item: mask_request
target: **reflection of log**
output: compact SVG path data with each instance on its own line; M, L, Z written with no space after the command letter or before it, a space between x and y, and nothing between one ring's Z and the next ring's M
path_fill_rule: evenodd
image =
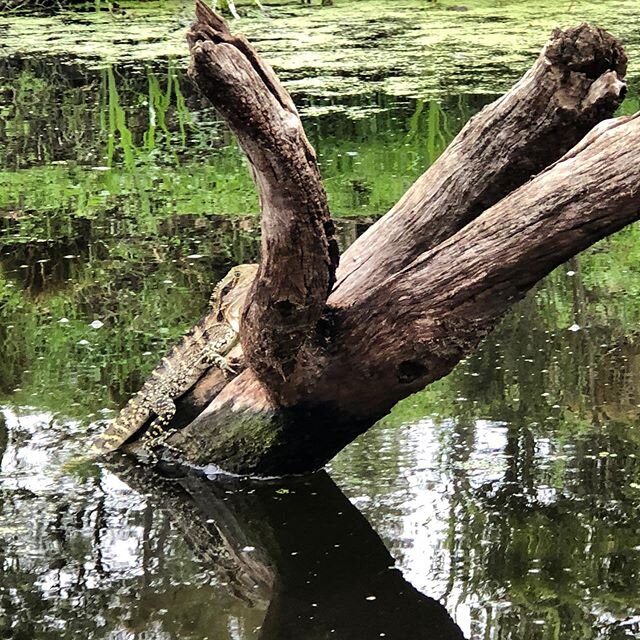
M303 480L292 480L287 483L215 482L193 475L159 483L150 473L132 466L118 466L113 469L126 482L145 493L158 491L158 501L198 556L215 569L225 566L225 578L231 589L249 605L265 606L257 596L270 601L260 637L266 640L292 640L330 637L331 631L342 640L384 637L400 640L461 640L463 636L442 605L414 589L393 566L394 562L380 539L360 513L339 490L327 474L322 473ZM235 577L230 559L239 573Z
M223 388L202 414L170 441L180 457L197 464L215 463L232 472L267 474L301 472L317 468L403 398L446 374L492 327L513 302L521 298L533 284L562 261L637 217L639 168L628 151L640 143L640 125L637 119L610 123L552 165L594 125L614 112L623 96L626 59L617 42L605 32L585 25L554 34L529 73L507 94L473 118L448 149L392 210L345 253L331 297L325 300L334 269L333 235L313 155L292 102L273 74L244 39L232 37L225 24L198 1L197 21L189 34L195 80L228 121L248 155L262 199L262 267L244 316L241 339L249 369ZM531 174L550 166L544 173L523 185Z
M336 637L346 640L384 637L399 640L463 640L463 634L440 603L416 590L393 566L394 562L382 542L359 512L344 496L326 474L318 474L310 481L299 483L283 499L266 501L266 517L277 529L275 536L279 549L276 588L263 625L262 640L291 640L328 638L333 629Z
M110 457L106 467L135 490L147 496L151 503L166 514L197 557L218 576L221 583L226 584L230 594L252 607L256 606L264 608L270 597L273 586L274 575L269 558L260 553L249 555L242 552L242 548L249 545L250 531L244 531L244 522L238 523L234 514L227 504L230 495L226 493L228 487L200 480L207 489L210 502L206 507L206 515L183 486L180 478L159 476L142 467L133 465L126 457Z

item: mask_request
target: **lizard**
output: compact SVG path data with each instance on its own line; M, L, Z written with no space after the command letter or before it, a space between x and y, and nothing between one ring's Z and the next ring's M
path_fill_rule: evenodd
M165 429L176 412L175 400L189 390L211 366L217 366L233 375L233 369L225 357L238 342L241 316L245 305L246 297L257 272L258 264L244 264L234 267L216 286L210 299L210 309L201 319L167 354L153 371L140 390L132 397L105 431L95 439L91 446L90 454L97 456L113 452L138 433L151 418L155 416L143 436L143 447L154 459L153 448L163 442L172 432Z

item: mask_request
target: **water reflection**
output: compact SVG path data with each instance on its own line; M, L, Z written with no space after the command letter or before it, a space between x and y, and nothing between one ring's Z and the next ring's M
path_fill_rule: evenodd
M194 546L197 554L219 559L223 553L234 560L234 580L243 575L244 585L236 584L235 589L248 601L255 600L257 591L263 593L269 602L259 639L315 638L336 637L345 639L366 637L459 639L463 636L442 605L415 590L395 567L393 559L371 527L324 472L311 478L285 483L217 483L193 477L178 480L176 484L184 493L169 495L163 490L159 497L162 508L170 513L174 523L183 517L185 499L192 501L193 511L186 523L187 530L203 527ZM126 481L146 487L143 475L135 480L126 473Z
M546 439L520 424L457 420L438 422L426 419L402 427L382 428L365 436L357 446L332 463L332 474L345 488L348 495L376 525L389 548L415 587L436 593L469 637L512 638L632 638L640 632L637 604L638 600L637 572L640 560L640 486L638 482L637 441L629 437L587 438L586 442L573 443L552 437ZM397 447L398 454L388 452L390 443ZM380 450L382 459L366 454Z
M61 462L70 455L69 440L79 435L73 424L57 422L51 415L6 413L10 436L2 461L0 484L2 511L2 530L0 550L0 627L4 637L15 638L184 638L253 637L249 631L260 624L264 612L247 606L232 594L216 572L206 570L164 513L156 509L157 503L123 484L115 475L90 468L71 476L61 471ZM247 635L230 634L228 629L248 629Z
M76 469L76 476L62 476L58 463L65 455L63 427L48 416L20 417L5 411L11 434L2 425L0 490L3 527L0 548L0 628L11 638L70 638L81 632L92 638L122 637L275 639L298 638L360 638L365 637L459 639L463 636L442 605L417 591L403 578L381 540L326 474L287 483L214 482L198 477L161 478L135 466L124 458L105 468Z
M0 101L5 105L0 123L0 210L16 222L22 236L32 241L63 232L68 219L103 217L135 221L140 231L153 232L159 219L176 214L248 213L257 211L257 198L243 158L228 131L186 78L184 67L169 59L143 65L111 65L100 71L89 70L59 58L0 58ZM318 153L334 213L340 215L384 212L398 199L413 180L437 157L471 114L489 101L491 96L455 96L436 101L398 100L382 93L324 98L295 95L305 117L306 130ZM45 227L33 223L46 213Z
M413 568L407 575L418 588L426 586L445 596L444 602L466 632L492 631L490 637L537 638L558 637L632 638L640 632L637 603L640 595L636 578L640 561L640 438L638 434L637 299L623 250L632 251L637 241L637 228L606 244L606 256L617 261L606 274L601 268L605 247L580 257L558 271L520 305L485 342L480 350L446 379L400 404L382 424L332 463L332 473L373 522L402 565ZM610 296L617 270L623 270L630 285L624 295Z

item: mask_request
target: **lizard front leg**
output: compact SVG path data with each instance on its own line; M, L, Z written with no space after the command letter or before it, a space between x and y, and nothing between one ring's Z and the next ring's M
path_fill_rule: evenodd
M236 369L231 366L229 359L217 353L212 354L210 362L224 372L228 372L231 376L236 374Z
M229 361L225 356L238 341L237 333L229 326L224 335L218 339L208 343L205 348L203 354L203 361L208 365L212 365L219 368L223 371L235 376L236 372Z

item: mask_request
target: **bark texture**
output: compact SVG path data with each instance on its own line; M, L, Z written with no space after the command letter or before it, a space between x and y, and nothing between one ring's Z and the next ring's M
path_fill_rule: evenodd
M464 228L434 248L423 253L399 272L361 293L359 299L342 312L335 351L309 392L314 401L339 403L343 411L361 413L360 402L374 415L382 415L400 398L445 375L493 327L511 305L522 298L537 281L578 252L640 217L640 164L637 159L640 148L640 116L605 121L559 161L476 218ZM337 374L357 365L361 374L351 382L349 398L344 393ZM357 407L348 399L354 397L360 398ZM358 344L357 353L349 346Z
M621 81L626 71L627 59L619 43L603 30L583 24L565 31L556 30L532 67L509 92L474 116L442 155L414 184L388 214L357 240L342 256L337 285L330 300L333 305L347 305L359 297L368 282L381 280L407 266L418 256L448 238L481 213L564 154L596 124L612 115L624 96L626 88Z
M288 396L286 388L289 377L296 367L301 346L319 319L334 281L338 258L338 247L314 151L307 139L295 105L271 68L260 57L244 37L231 35L226 22L200 0L196 0L196 21L187 35L192 57L190 75L231 127L248 159L260 198L262 218L262 238L260 270L243 321L242 343L248 361L263 382L274 402L286 404Z
M270 475L305 472L318 468L389 410L399 400L447 374L539 279L571 256L640 216L640 165L633 160L640 146L640 119L632 118L606 121L582 139L593 126L612 115L624 97L626 57L613 36L588 24L554 34L529 72L508 93L474 117L435 164L409 190L399 203L344 254L331 295L327 298L337 261L332 227L315 160L290 99L273 74L244 40L230 35L225 24L198 2L198 20L190 33L194 78L228 121L247 153L261 197L263 220L262 266L241 327L247 370L221 389L213 374L195 388L187 401L207 408L168 442L177 461L204 466L212 463L237 474Z
M323 348L313 346L314 375L305 380L305 393L296 407L284 410L272 404L249 369L225 387L203 413L175 438L187 458L199 464L218 460L228 469L261 474L296 473L320 466L384 414L399 400L447 374L493 327L511 305L522 298L537 281L574 254L640 217L640 163L636 162L640 143L640 115L605 121L565 157L482 214L452 237L421 255L400 272L362 292L360 299L349 307L331 310L332 331Z

